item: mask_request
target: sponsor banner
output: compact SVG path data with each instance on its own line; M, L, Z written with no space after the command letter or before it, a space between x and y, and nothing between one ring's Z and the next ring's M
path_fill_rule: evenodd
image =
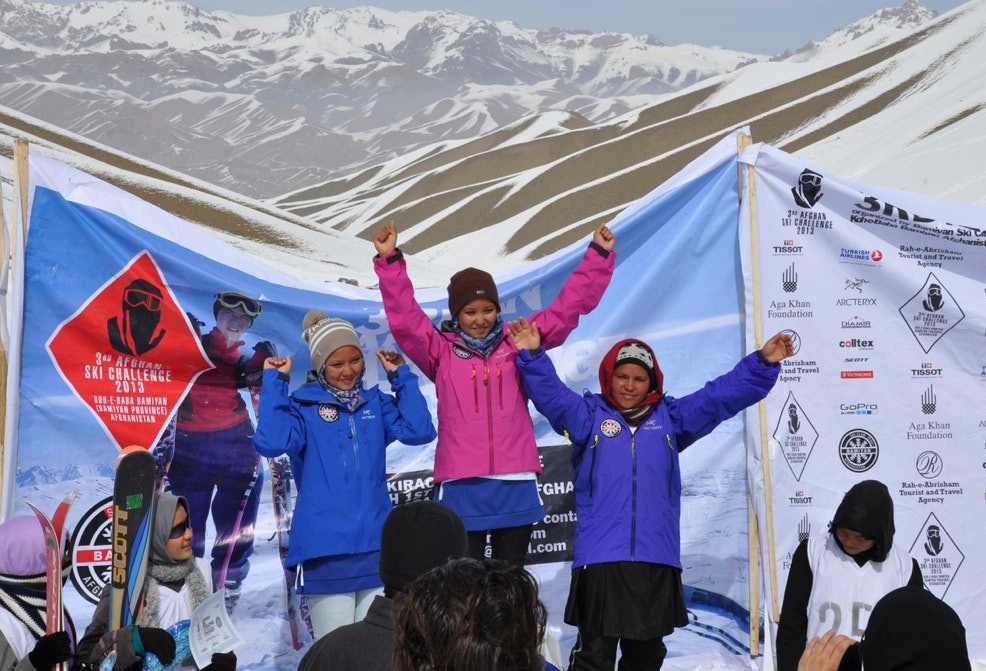
M23 510L25 497L61 499L67 488L83 490L73 514L75 573L65 601L78 622L86 622L105 574L105 498L112 490L113 464L122 445L155 445L188 407L189 389L217 374L202 344L227 306L247 311L252 320L241 333L240 353L249 361L273 349L294 359L289 385L294 389L307 381L309 353L299 334L304 313L315 307L353 322L365 352L394 348L378 291L339 282L316 282L292 276L215 239L207 233L76 170L34 154L30 162L32 205L25 263L22 376L11 406L19 424L15 469L11 469L14 511ZM601 303L551 356L563 380L574 390L598 391L598 363L612 344L631 335L648 341L658 354L668 388L681 397L729 369L742 355L742 283L735 251L738 210L736 137L724 138L665 184L618 215L610 224L617 236L617 271ZM737 416L682 454L683 510L682 550L688 594L703 594L704 604L730 604L720 628L722 641L748 640L749 581L743 420ZM535 528L528 557L540 578L552 626L567 647L575 631L562 623L575 518L568 448L542 417L532 414L545 468L539 487L548 514ZM252 641L237 652L244 667L273 656L286 669L298 664L277 595L283 586L269 485L265 474L250 566L232 622ZM546 258L500 273L493 267L505 320L545 308L582 257L589 235ZM396 504L430 495L434 445L412 447L396 444L388 448L389 493ZM419 302L438 321L449 317L444 283L415 292ZM390 388L375 356L366 357L365 385ZM689 654L688 639L717 646L698 636L668 641L673 654ZM254 408L248 371L240 397L251 416ZM202 530L208 552L216 539L211 517ZM434 387L421 375L424 394L434 413ZM798 263L803 257L793 250L779 253L778 260ZM470 264L466 250L448 273ZM320 416L325 423L338 420L328 407ZM369 267L374 249L365 243L365 262ZM805 407L802 421L815 420ZM258 616L252 606L268 604Z
M986 406L986 297L986 209L848 182L767 146L754 146L740 160L755 167L758 250L751 250L751 213L744 207L739 230L749 311L753 315L756 295L764 337L781 329L796 334L797 352L784 365L779 384L766 401L776 560L780 604L792 553L806 532L823 533L844 493L856 482L872 478L886 483L895 501L895 539L920 564L927 587L954 607L965 622L986 621L986 573L981 562L964 560L986 552L986 538L980 533L986 520L986 422L982 408ZM761 453L750 454L751 481L757 483L758 516L765 523ZM971 657L986 657L986 629L967 629ZM749 421L752 439L758 422Z

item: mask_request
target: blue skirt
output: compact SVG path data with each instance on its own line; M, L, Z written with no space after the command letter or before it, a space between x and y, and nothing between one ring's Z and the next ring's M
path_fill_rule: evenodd
M543 519L546 514L539 496L536 479L514 480L474 477L442 483L437 493L437 500L455 511L462 519L467 531L481 531L533 524Z

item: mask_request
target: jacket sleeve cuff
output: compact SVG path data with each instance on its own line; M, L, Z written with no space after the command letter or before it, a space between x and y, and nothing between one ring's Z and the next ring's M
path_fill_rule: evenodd
M381 257L386 261L387 264L391 264L398 261L403 258L403 253L399 248L395 248L392 252L385 257ZM377 258L381 258L379 254L377 254Z
M780 365L780 362L772 362L768 360L763 353L759 348L755 353L757 358L760 363L766 366L771 367L776 367Z
M589 247L597 251L603 258L608 258L610 254L610 251L605 249L593 241L594 242L590 242Z

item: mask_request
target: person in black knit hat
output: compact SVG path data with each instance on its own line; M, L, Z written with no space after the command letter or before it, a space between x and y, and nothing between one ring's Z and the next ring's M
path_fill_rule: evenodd
M393 598L417 577L453 558L465 556L468 548L466 530L460 517L448 507L432 501L417 501L393 508L382 527L379 572L384 585L384 596L376 596L364 620L332 631L317 641L302 659L298 671L314 671L322 669L365 671L390 670L392 666L395 632L392 610Z

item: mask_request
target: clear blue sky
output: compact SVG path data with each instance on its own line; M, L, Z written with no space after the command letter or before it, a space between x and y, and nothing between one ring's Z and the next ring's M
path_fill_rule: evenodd
M822 39L833 31L883 8L900 6L904 0L594 0L379 0L321 2L311 0L188 0L203 10L222 9L241 14L262 15L285 12L319 4L339 8L361 5L372 5L395 10L425 10L446 9L491 20L512 20L523 27L534 28L554 27L649 34L667 44L693 43L708 46L721 46L748 52L772 54L799 47L811 39ZM943 13L962 4L965 0L920 0L925 7ZM54 0L59 4L73 4L73 0Z

